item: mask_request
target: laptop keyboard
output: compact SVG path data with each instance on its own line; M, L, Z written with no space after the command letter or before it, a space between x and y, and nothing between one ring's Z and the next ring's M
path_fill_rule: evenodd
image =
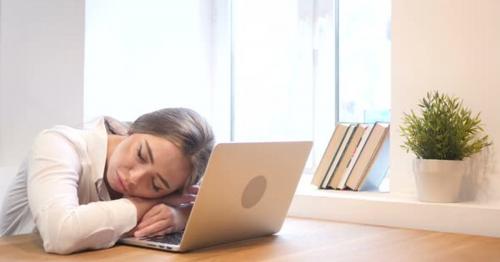
M143 240L144 240L156 242L167 244L175 245L179 245L181 241L183 233L183 230L182 232L178 232L164 235L160 236L154 236L144 237L140 239Z

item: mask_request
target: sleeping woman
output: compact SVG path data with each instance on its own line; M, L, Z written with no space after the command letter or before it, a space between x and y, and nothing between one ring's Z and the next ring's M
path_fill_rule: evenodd
M148 236L165 234L182 230L185 226L197 189L196 185L202 176L214 143L213 132L206 120L193 110L182 108L166 108L143 115L129 125L107 117L102 117L82 129L77 129L66 126L57 126L43 131L36 138L29 154L21 166L5 198L0 215L0 236L36 232L40 234L46 252L67 254L83 250L109 248L123 235Z

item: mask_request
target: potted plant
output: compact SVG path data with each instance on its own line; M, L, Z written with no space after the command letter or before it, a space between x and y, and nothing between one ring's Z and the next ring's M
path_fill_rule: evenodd
M461 184L466 168L464 159L480 151L487 146L491 145L488 135L481 135L483 131L479 113L473 116L471 110L462 105L462 100L435 91L427 93L418 106L422 114L418 115L412 110L409 114L404 113L403 122L399 129L404 140L402 147L407 152L412 151L416 156L413 166L417 188L417 193L419 200L429 202L454 202L458 201Z

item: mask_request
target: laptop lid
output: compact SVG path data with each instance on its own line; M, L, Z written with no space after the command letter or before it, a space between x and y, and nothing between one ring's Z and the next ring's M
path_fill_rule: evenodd
M294 142L233 143L221 143L216 145L210 157L200 189L186 226L179 251L185 251L217 244L257 237L272 234L280 230L287 213L312 145L310 141Z

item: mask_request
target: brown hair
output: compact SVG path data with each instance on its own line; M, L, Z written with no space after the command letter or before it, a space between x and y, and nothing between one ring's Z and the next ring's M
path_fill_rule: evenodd
M191 165L191 173L185 187L198 183L200 179L203 175L214 144L214 137L213 132L209 124L203 117L193 110L186 108L165 108L141 116L128 126L128 135L138 133L154 135L168 140L178 147L188 159ZM110 130L111 124L107 123L108 130Z

